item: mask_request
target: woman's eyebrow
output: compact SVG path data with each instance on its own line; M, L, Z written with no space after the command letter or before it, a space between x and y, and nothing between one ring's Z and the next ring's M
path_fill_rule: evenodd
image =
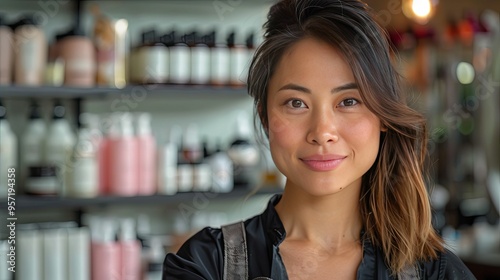
M307 88L293 83L289 83L281 87L278 91L287 90L293 90L301 92L310 94L311 90ZM357 84L353 82L352 82L333 88L330 93L336 93L348 90L357 89L359 88Z

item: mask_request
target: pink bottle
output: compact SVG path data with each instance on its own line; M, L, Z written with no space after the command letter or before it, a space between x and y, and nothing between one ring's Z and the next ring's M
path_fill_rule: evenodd
M110 177L111 167L110 169L111 161L111 139L119 138L119 128L118 119L115 115L107 116L103 122L107 124L103 132L104 136L100 142L98 155L99 175L99 195L106 195L110 194Z
M120 246L115 240L114 222L105 219L97 221L97 229L94 229L95 234L93 234L91 248L92 280L121 280L120 269Z
M108 145L109 151L109 167L110 195L127 196L134 196L138 194L139 184L138 180L137 159L137 140L133 132L132 118L130 113L124 113L119 116L119 129L118 135L115 136L111 135Z
M132 218L122 219L120 225L120 231L118 244L120 248L120 272L122 280L141 280L141 245L136 235L135 224L134 220Z
M156 142L151 129L151 114L147 113L142 113L137 117L137 121L138 163L139 191L139 195L152 195L157 192L156 173Z

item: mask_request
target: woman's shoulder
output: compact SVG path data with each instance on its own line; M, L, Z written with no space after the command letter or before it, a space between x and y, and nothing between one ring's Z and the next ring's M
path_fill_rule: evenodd
M219 228L206 227L195 234L186 241L181 247L176 254L170 252L165 258L163 268L164 279L221 279L219 272L222 271L223 261L223 243L221 229Z
M425 262L423 264L423 268L425 276L424 279L433 279L440 280L444 279L463 280L472 280L477 279L458 256L446 248L444 251L440 253L438 258L434 260Z

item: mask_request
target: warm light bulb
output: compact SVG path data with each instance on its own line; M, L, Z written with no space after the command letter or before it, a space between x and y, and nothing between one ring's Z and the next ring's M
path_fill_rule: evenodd
M402 0L402 10L405 15L410 19L420 24L427 24L430 19L433 15L435 11L436 6L440 0Z
M413 13L418 17L422 18L426 18L430 15L431 9L431 5L430 0L413 0L412 7Z

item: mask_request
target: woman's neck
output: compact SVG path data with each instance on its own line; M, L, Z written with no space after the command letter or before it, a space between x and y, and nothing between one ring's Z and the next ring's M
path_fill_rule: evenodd
M303 191L303 189L289 185L287 185L280 201L275 207L282 221L287 233L287 239L292 240L298 240L315 243L325 248L336 249L340 249L351 246L353 242L359 243L362 226L359 203L360 195L360 186L351 186L334 194L322 196L313 196Z

